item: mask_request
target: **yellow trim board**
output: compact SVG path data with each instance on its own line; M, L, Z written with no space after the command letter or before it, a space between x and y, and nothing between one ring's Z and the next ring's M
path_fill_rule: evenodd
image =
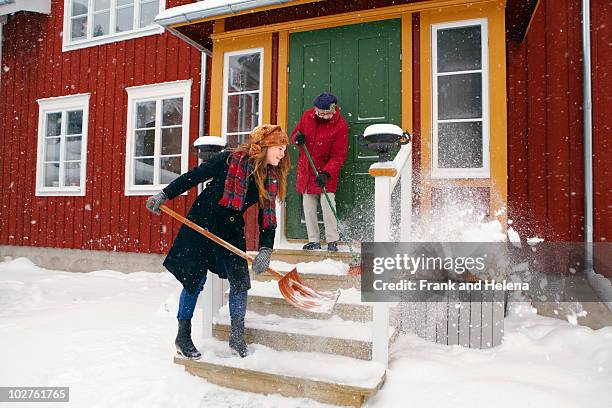
M455 7L459 5L466 7L474 8L491 3L497 4L501 0L429 0L429 1L393 6L330 15L326 16L253 27L244 29L229 31L217 34L212 34L211 38L218 39L242 36L247 36L270 32L284 31L295 32L308 31L360 23L383 20L401 17L402 14L414 12L421 12L431 10L443 10L449 7Z
M210 126L210 134L221 134L222 130L223 88L223 72L224 56L226 52L236 51L254 48L263 48L264 52L263 71L262 101L261 124L270 123L271 117L271 101L272 63L272 33L262 34L262 35L239 38L231 38L223 40L218 40L213 42L213 54L211 80Z
M456 187L490 187L490 196L489 211L492 216L507 203L507 126L506 81L505 1L500 0L484 5L475 5L471 7L460 7L429 11L421 13L420 47L421 57L420 65L421 89L421 148L422 206L426 209L431 207L431 188L441 186ZM489 84L490 140L489 147L490 179L431 179L432 141L432 113L431 100L432 94L431 71L431 25L441 23L475 19L488 18Z

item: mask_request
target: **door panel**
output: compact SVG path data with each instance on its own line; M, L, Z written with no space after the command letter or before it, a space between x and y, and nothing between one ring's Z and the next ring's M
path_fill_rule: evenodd
M349 147L346 161L342 169L336 197L337 208L340 219L345 221L345 231L354 239L362 240L371 237L373 220L373 179L368 173L369 166L377 159L372 152L358 145L356 137L368 126L377 123L390 123L401 125L401 65L400 20L391 20L380 22L354 25L292 34L290 38L290 54L288 124L290 132L295 127L305 109L310 108L315 97L325 90L337 96L342 115L349 125ZM294 166L290 174L286 217L288 238L307 238L300 195L295 192L295 165L299 151L292 145L290 152Z

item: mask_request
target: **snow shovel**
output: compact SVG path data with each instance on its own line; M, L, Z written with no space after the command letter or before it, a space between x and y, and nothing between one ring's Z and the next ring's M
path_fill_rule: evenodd
M300 279L296 267L284 275L268 266L267 270L278 282L280 292L287 301L294 306L302 310L313 313L331 314L340 294L338 290L334 292L316 290L304 284ZM160 205L160 210L205 236L214 242L252 263L254 259L250 255L186 218L164 205Z
M330 199L324 186L323 185L322 190L330 207L338 225L338 230L340 238L347 244L352 260L351 265L350 263L349 268L348 275L361 275L361 263L358 257L354 252L352 248L351 244L343 235L340 231L339 227L340 223L336 210L332 204ZM320 175L316 168L309 152L304 142L302 145L303 149L314 172L316 178Z

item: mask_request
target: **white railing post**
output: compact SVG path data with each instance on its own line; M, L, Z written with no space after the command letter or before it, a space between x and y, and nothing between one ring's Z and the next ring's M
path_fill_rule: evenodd
M203 338L213 338L213 326L214 320L218 315L219 310L223 304L223 297L224 293L223 284L223 280L221 279L215 274L208 271L207 280L200 298L202 302L202 308Z
M412 144L408 143L402 147L393 162L376 163L371 166L369 173L375 177L375 219L374 242L388 242L392 241L391 230L391 217L392 213L391 196L395 186L399 179L401 191L400 200L401 215L400 232L400 241L405 242L410 241L411 233L412 197ZM387 302L375 302L373 308L372 341L372 360L380 363L388 368L389 328L389 307Z

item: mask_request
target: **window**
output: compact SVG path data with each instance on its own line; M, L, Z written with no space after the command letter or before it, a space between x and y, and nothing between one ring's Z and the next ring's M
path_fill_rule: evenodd
M165 1L155 0L65 0L64 43L64 51L128 39L150 34L163 32L163 28L154 23L154 19L159 12L165 8Z
M489 122L487 20L473 20L432 26L432 103L433 107L432 140L432 178L490 178L489 161Z
M252 129L260 124L261 117L263 60L263 49L253 49L234 52L226 52L224 58L223 117L222 134L227 140L228 146L236 146L243 142Z
M38 100L39 112L36 187L36 196L85 196L87 137L89 94L76 95L44 99Z
M188 169L189 115L191 80L127 88L128 96L128 108L126 148L126 170L125 187L126 195L147 195L156 193Z

